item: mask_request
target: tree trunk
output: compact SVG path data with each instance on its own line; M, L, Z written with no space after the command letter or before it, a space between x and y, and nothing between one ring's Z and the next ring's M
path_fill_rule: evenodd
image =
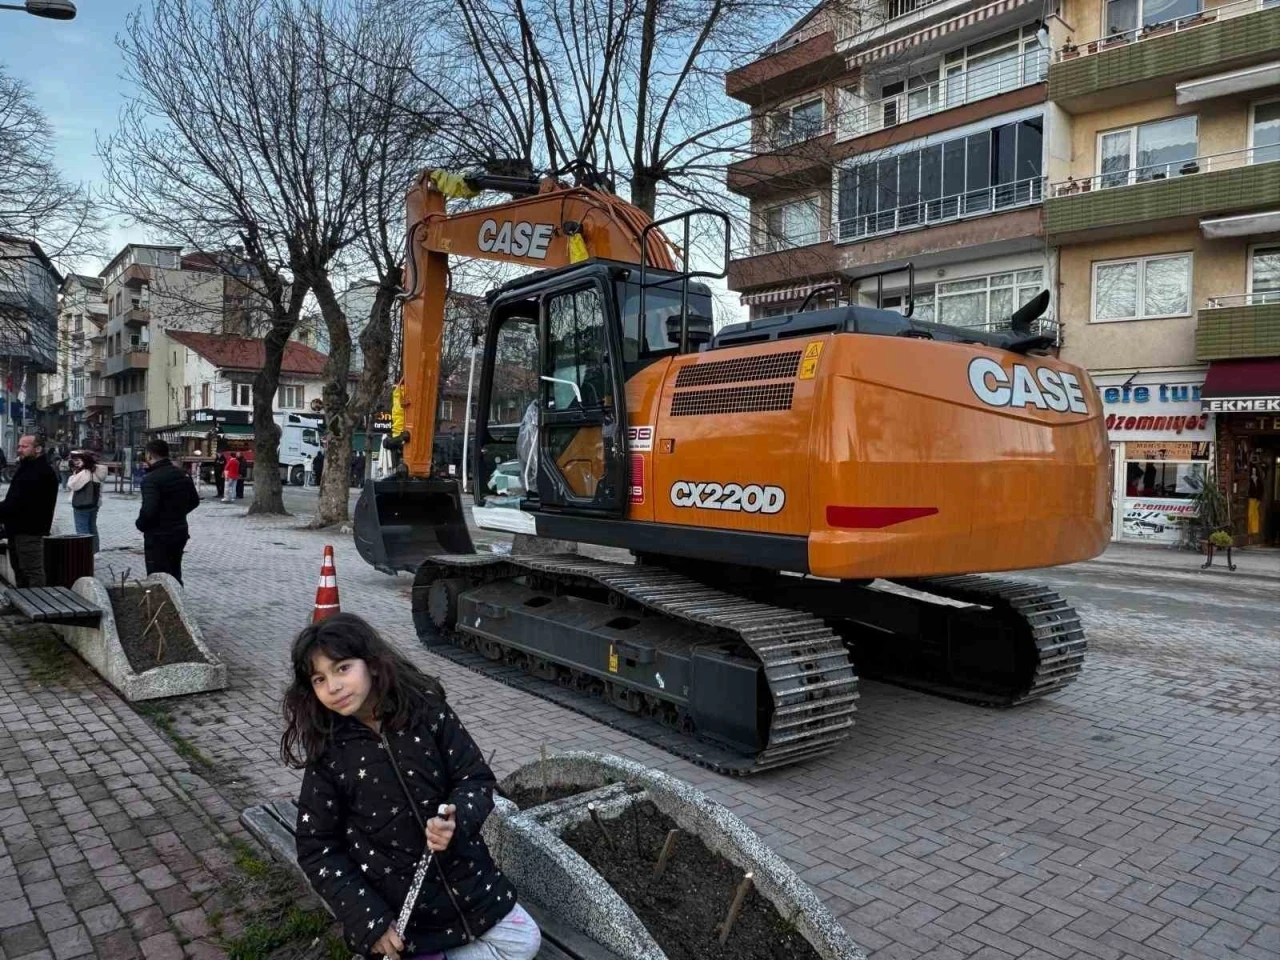
M631 201L632 205L642 210L652 218L655 214L657 186L657 179L649 173L646 169L637 167L631 178Z
M352 431L347 409L349 403L348 380L351 358L351 340L345 316L338 302L326 272L321 270L311 281L328 332L330 352L325 369L326 382L323 391L326 432L325 460L317 513L312 523L312 527L319 528L347 521L349 516L350 466L352 455Z
M279 463L279 441L281 432L274 419L273 404L278 388L285 347L298 319L294 315L276 320L264 340L264 364L254 380L253 420L255 449L254 466L254 497L249 509L250 514L288 515L283 500Z

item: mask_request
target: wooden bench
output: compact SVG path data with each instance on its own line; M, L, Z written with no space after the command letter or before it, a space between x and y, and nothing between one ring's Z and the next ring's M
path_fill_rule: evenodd
M239 819L249 832L265 846L277 860L289 866L302 876L296 853L296 828L297 808L294 800L281 800L246 808ZM617 956L584 935L558 922L544 910L524 901L520 902L539 925L543 938L542 947L537 956L537 960L618 960Z
M60 587L9 588L4 591L5 600L22 615L31 621L53 624L78 625L91 625L101 621L102 610L69 588Z

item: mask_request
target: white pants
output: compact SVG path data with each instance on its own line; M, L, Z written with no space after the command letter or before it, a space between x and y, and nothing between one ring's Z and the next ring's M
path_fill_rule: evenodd
M445 954L446 960L533 960L541 948L541 934L535 922L523 908L517 903L508 914L476 942L450 949Z

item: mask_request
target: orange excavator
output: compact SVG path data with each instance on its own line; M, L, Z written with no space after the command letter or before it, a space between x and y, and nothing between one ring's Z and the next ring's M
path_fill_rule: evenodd
M356 509L355 538L362 557L382 571L413 571L412 611L421 640L457 662L616 726L715 770L745 775L830 753L851 733L859 674L978 704L1010 707L1062 689L1081 671L1087 643L1078 617L1059 595L1039 585L981 574L1062 564L1097 556L1108 539L1107 445L1098 393L1083 370L1046 355L1053 342L1031 328L1048 304L1047 290L1017 311L999 332L950 327L857 303L713 328L708 277L685 264L693 218L722 216L703 209L656 222L609 192L561 183L427 172L407 196L411 287L404 299L404 421L398 474L366 485ZM459 482L431 471L450 255L491 259L541 268L490 292L470 462L477 527L533 535L531 551L477 552L469 535ZM549 540L622 548L633 555L615 560L535 549ZM446 197L490 190L512 194L506 203L448 214ZM684 231L678 247L663 229Z

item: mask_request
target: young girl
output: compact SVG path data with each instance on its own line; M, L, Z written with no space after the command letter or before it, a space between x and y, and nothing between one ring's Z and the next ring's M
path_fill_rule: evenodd
M532 960L540 948L540 931L517 901L515 888L494 864L479 831L493 805L494 777L480 751L444 699L443 688L388 645L367 622L352 614L339 613L304 629L292 644L293 680L285 695L281 754L286 763L305 768L296 824L298 861L312 885L342 923L348 947L362 955L447 960ZM396 926L419 860L428 848L434 855L406 930Z

